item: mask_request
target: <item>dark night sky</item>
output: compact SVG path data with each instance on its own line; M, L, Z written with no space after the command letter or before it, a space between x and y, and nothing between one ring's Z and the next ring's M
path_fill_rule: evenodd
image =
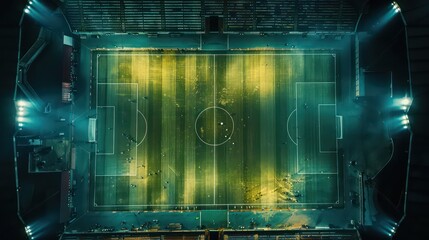
M19 222L16 213L16 200L13 164L12 137L14 129L14 116L13 93L16 69L18 42L18 25L24 0L15 0L13 1L7 1L3 2L0 12L0 52L1 56L0 69L1 76L0 77L1 84L0 89L1 119L0 136L1 145L0 150L0 182L1 196L0 233L3 237L7 235L9 239L23 239L23 227Z

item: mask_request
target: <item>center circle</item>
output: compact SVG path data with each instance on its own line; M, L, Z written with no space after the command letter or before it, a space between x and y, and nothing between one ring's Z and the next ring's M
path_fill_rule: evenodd
M226 110L220 107L215 106L209 107L201 111L198 115L195 122L195 131L198 138L204 143L211 146L218 146L223 144L230 140L233 134L234 130L234 121L230 113Z

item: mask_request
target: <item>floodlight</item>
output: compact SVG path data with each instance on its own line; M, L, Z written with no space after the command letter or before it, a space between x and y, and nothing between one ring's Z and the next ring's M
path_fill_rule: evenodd
M408 120L408 116L406 115L404 115L400 118L403 120Z
M33 4L33 1L31 0L29 2L30 5Z
M25 13L29 14L30 13L29 9L25 8L24 11Z
M19 116L23 116L25 113L23 111L19 111L18 114Z
M21 107L27 106L27 102L23 100L18 100L17 103L18 106Z
M398 4L394 1L395 2L392 2L391 6L392 5L394 10L395 10L396 13L400 12L401 10Z
M23 127L24 126L23 123L19 122L21 123L18 123L19 128L20 127Z
M32 239L34 239L33 235L32 237L32 232L30 226L26 226L25 229L27 236L31 238Z
M18 123L19 122L23 122L24 120L24 118L20 116L18 117L17 118Z
M24 107L21 106L17 109L20 111L24 111Z
M406 106L410 106L411 104L411 99L407 97L401 99L401 104Z
M407 119L404 120L403 119L401 123L404 125L408 124L409 122L409 120Z
M408 129L408 127L409 126L405 125L404 124L403 129Z

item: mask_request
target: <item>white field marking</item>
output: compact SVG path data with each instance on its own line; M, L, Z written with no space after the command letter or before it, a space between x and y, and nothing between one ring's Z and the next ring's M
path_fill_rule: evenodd
M292 111L289 116L287 120L287 125L286 127L288 135L292 142L296 145L297 145L297 142L295 141L294 140L291 136L289 130L289 121L293 113L296 112L296 109Z
M295 109L296 127L296 171L294 172L298 173L299 171L299 146L298 123L298 113L297 109L298 109L297 105L298 97L298 88L296 82L295 84L295 104L296 102Z
M96 69L96 94L95 99L96 97L96 117L98 113L97 111L98 103L98 92L99 85L136 85L137 93L137 99L138 101L138 83L99 83L99 57L103 55L110 55L108 54L97 54ZM97 176L134 176L137 174L137 170L134 175L127 174L125 175L98 175L96 169L97 157L95 157L95 165L94 169L95 173L94 175ZM137 144L136 142L135 152L136 150L135 157L136 155L135 164L135 170L137 167L137 155L138 153L137 148ZM137 130L138 118L137 120L138 115L136 113L136 133L137 135ZM136 111L137 113L138 106L138 102L137 100L136 102ZM113 149L115 144L115 139L114 138ZM111 55L114 56L118 56L121 54L117 54L115 55ZM103 154L106 155L113 155L114 153L112 154ZM97 153L94 155L97 156ZM132 55L134 54L130 54L128 55ZM97 145L96 148L97 150Z
M336 54L334 53L333 52L332 56L334 59L334 95L335 101L334 99L335 107L335 116L337 116L337 83L336 85L337 79L337 65L336 67L337 61ZM340 179L339 180L339 175L338 173L337 176L337 202L340 202L340 187L339 183ZM338 154L336 154L336 156L337 172L339 173L339 161ZM336 141L336 148L338 151L338 141ZM345 181L345 178L342 180ZM345 182L344 182L344 186L345 186Z
M168 165L168 167L176 176L177 178L179 176L175 171L173 168L172 169L170 165Z
M96 134L97 122L97 118L89 118L88 121L88 142L95 143L96 143Z
M297 173L300 174L304 175L311 174L320 174L318 175L328 174L337 175L337 199L336 203L338 203L340 198L339 176L338 173L339 173L338 162L338 157L336 154L337 172L335 173L298 173L299 155L298 148L298 144L297 147ZM337 115L336 95L336 70L335 71L335 81L333 82L296 82L296 107L297 105L298 98L297 93L297 84L334 84L334 88L335 102L333 105L335 105L335 115ZM320 146L320 108L319 110L319 148ZM336 141L336 149L338 149L338 141ZM297 110L296 117L298 120L298 112ZM297 129L297 136L298 134L298 127ZM335 68L336 69L336 65Z
M143 118L145 122L145 133L142 139L137 145L138 146L143 142L145 138L146 138L148 125L147 120L144 115L140 110L137 110L138 112Z
M229 205L227 205L227 227L229 227L230 221L230 214L229 216L230 212Z
M213 204L216 204L216 144L216 131L215 133L216 125L216 73L215 69L216 65L216 55L213 55L213 101L214 113L213 124L213 139L214 137L213 145L214 143L213 150L213 197Z
M298 103L297 105L298 99L298 84L335 84L335 82L295 82L296 104L296 127L297 125L296 130L297 141L296 148L297 155L296 162L296 173L300 172L299 171L299 137L298 118L298 112L299 114L298 107ZM338 169L337 167L337 171L338 173Z
M95 168L94 166L93 183L93 201L92 203L94 208L96 204L96 202L95 204L96 196L96 186L97 188L96 181L96 162L97 158L96 157L96 153L95 155L94 164ZM90 167L89 169L91 169Z
M231 115L228 111L221 107L208 107L204 109L197 115L194 125L194 130L199 140L209 146L219 146L226 143L227 142L232 138L234 132L234 128L235 126L234 121ZM216 143L212 144L205 141L199 136L197 128L197 122L202 113L210 109L218 109L222 110L227 113L230 118L232 122L232 130L229 137L227 139L220 143Z
M338 127L340 134L341 135L337 136L337 139L343 139L343 116L339 115L337 115L336 118L340 120L338 120L339 125Z
M295 174L306 175L335 175L339 173L335 172L322 172L316 173L312 172L314 173L297 173Z
M98 57L106 55L116 56L123 55L154 55L158 56L165 55L178 55L182 56L184 55L195 56L214 55L212 54L157 54L139 53L127 54L118 53L114 54L97 54L97 61L96 68L97 66L96 75L96 80L98 85ZM293 56L328 56L330 55L334 57L336 62L336 54L328 53L286 53L284 54L257 54L260 55L266 55L268 56L273 55L288 56L286 55ZM292 203L276 204L279 205L296 205L300 204L302 205L307 204L330 205L334 204L338 204L338 200L336 203ZM255 54L217 54L215 55L224 56L234 55L238 56L242 55L246 56L257 55ZM249 206L254 205L263 205L271 203L251 204L247 204L241 203L243 204L226 204L229 205L245 205ZM128 206L172 206L170 205L125 205ZM98 105L98 87L96 87L96 105ZM208 206L208 204L191 204L193 205ZM108 84L122 84L120 83L105 83ZM296 134L298 137L298 126L297 128ZM297 152L297 164L298 162L298 150ZM338 168L338 156L337 158L337 170ZM190 206L188 205L176 205L179 206ZM125 83L128 84L138 84L136 83ZM339 196L339 187L338 189L338 198ZM336 71L335 69L335 77L336 79ZM298 141L296 144L298 149ZM117 205L109 205L111 206L119 206ZM316 83L323 83L321 82L313 82ZM296 113L296 120L298 117ZM225 205L224 203L219 205ZM328 83L333 83L331 82L325 82ZM335 64L334 63L336 69L336 63ZM337 181L338 185L340 183ZM296 94L296 98L298 97ZM104 83L99 83L102 84ZM335 96L336 98L336 93ZM297 103L297 98L296 101ZM95 190L94 193L95 195ZM201 217L200 220L201 222Z
M99 69L99 60L100 54L97 54L96 62L96 66L95 89L96 92L95 97L95 103L96 101L95 108L95 115L97 118L98 114L97 110L98 102L98 79L99 73L98 75ZM92 203L95 208L96 188L96 176L97 172L96 168L97 156L96 151L97 153L97 145L95 145L94 162L94 169L93 178L94 176L93 183L94 183L93 188L93 201ZM91 161L90 162L91 164Z
M136 107L135 112L136 110L135 123L135 147L135 161L132 162L136 163L134 165L134 174L132 175L130 173L132 172L130 171L129 173L130 175L131 176L135 176L137 175L137 171L138 153L138 146L137 142L138 132L138 115L139 107L138 109L139 97L139 85L140 84L136 83L137 84L136 89Z
M230 55L239 56L292 56L332 56L332 54L330 53L275 53L269 54L271 53L259 54L253 54L239 53L235 54L215 53L217 54L209 53L196 54L178 53L179 54L171 53L167 54L151 53L102 53L97 55L98 57L101 56L133 56L137 55L148 56L210 56L214 55L219 56L232 56ZM209 50L212 51L216 51L214 50ZM226 51L224 50L219 50L222 51ZM138 50L140 49L135 49ZM146 50L141 50L144 51Z

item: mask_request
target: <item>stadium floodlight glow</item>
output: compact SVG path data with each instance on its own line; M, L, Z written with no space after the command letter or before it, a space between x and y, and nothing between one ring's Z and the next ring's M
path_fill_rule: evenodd
M402 110L406 112L407 110L408 112L409 107L412 105L413 99L408 97L402 97L404 98L399 98L394 101L395 106L396 106Z
M26 106L26 102L23 100L19 100L18 99L17 104L19 107L22 107Z
M402 104L400 105L406 106L410 106L412 101L411 100L410 98L406 97L404 98L402 98L400 103Z
M30 14L32 9L30 5L27 5L24 10L25 13Z
M17 116L17 120L20 124L20 122L24 122L25 119L23 117L19 116L18 118Z
M25 109L25 107L23 106L19 106L18 109L17 115L20 116L24 116L26 114ZM22 105L24 104L22 103L18 103Z
M29 104L31 103L25 100L17 100L16 103L17 106L20 107L28 107L26 108L30 107L31 104Z
M24 126L23 123L19 122L21 123L18 123L18 127L23 127Z
M25 230L28 236L31 236L32 234L31 229L28 225L27 227L26 225Z
M30 0L29 3L31 5L34 3L32 2L34 1Z
M410 127L408 126L410 122L408 116L406 115L402 115L400 119L401 119L401 124L403 127L403 129L407 129ZM395 229L395 227L392 228Z
M391 4L396 14L397 13L401 11L401 9L398 4L397 2L393 1Z

